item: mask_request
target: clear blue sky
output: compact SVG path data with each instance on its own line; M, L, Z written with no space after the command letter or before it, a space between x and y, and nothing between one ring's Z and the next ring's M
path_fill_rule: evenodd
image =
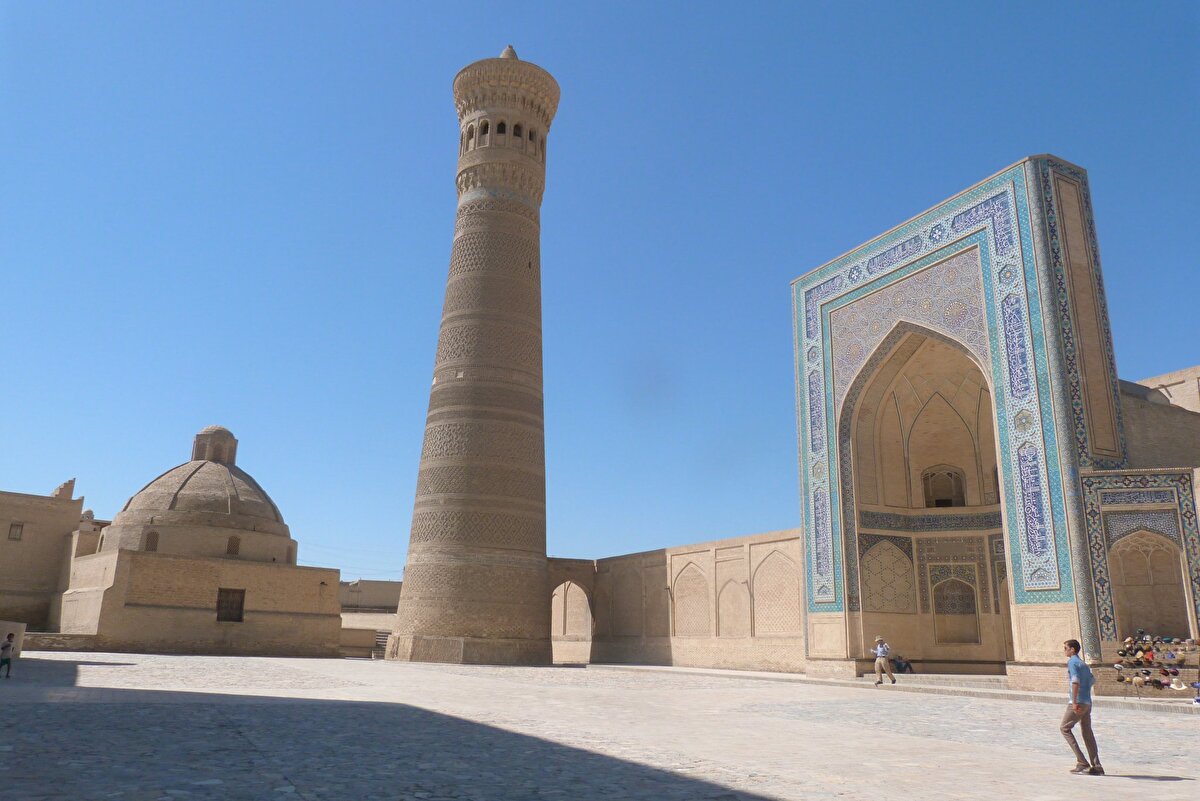
M300 544L301 562L341 567L345 578L401 575L453 224L457 129L449 82L465 63L497 55L507 43L557 76L564 95L549 141L548 189L542 211L549 543L553 555L595 557L799 524L788 281L1027 155L1049 151L1089 168L1121 376L1134 380L1200 362L1196 317L1196 201L1200 17L1195 4L923 4L535 3L0 3L0 327L0 489L44 494L71 475L99 517L111 517L144 482L189 457L193 433L216 422L240 437L239 461L275 497Z

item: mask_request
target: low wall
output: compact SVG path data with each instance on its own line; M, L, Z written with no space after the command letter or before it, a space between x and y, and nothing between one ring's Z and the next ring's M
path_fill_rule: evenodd
M94 635L76 634L66 634L47 632L29 632L26 636L26 649L32 651L92 651L103 650L96 647L96 639Z
M370 658L375 647L377 633L375 629L342 628L340 632L340 653L342 657L363 658Z

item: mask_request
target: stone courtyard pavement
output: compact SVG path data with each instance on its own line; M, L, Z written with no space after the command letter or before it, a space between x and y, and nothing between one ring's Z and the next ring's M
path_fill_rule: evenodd
M668 801L791 799L1005 799L1009 801L1096 798L1194 799L1200 792L1200 716L1098 708L1096 726L1107 777L1069 776L1073 761L1056 728L1062 710L1056 705L770 682L668 671L640 672L574 668L540 669L414 665L368 661L50 653L31 653L17 662L13 680L0 680L0 799L114 799L241 799L353 801L428 799L490 801L625 799Z

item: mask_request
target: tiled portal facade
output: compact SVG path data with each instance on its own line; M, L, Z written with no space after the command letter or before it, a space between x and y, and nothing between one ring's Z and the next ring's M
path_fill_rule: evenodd
M940 652L948 661L1007 661L1010 677L1028 666L1058 661L1062 639L1078 637L1092 656L1139 626L1134 599L1122 614L1112 588L1108 555L1124 536L1160 537L1159 574L1180 562L1180 599L1188 608L1166 635L1195 636L1200 590L1200 551L1193 484L1200 459L1200 415L1172 406L1167 419L1187 464L1131 464L1123 416L1144 414L1145 402L1168 404L1117 378L1086 171L1052 156L1024 160L794 282L796 380L806 588L806 648L809 670L864 657L876 627L905 628L899 615L933 615L908 627L930 630L912 641L956 647ZM930 509L929 484L919 498L920 467L934 459L915 444L923 436L956 463L978 461L965 470L941 464L925 473L964 477L967 491L941 505L967 506L956 510ZM923 431L920 422L935 401L961 419L965 448L936 424ZM923 352L930 364L959 358L958 378L907 369ZM919 603L913 607L898 575L914 575ZM1150 583L1122 590L1131 600L1156 590ZM1004 640L985 647L987 617ZM905 417L910 395L922 410ZM892 440L897 457L879 457Z

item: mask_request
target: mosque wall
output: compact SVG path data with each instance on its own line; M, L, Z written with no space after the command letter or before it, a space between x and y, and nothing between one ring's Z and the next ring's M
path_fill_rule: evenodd
M861 610L857 511L875 493L882 505L917 505L910 468L908 496L864 473L862 498L853 481L855 411L884 413L863 397L861 380L887 368L883 362L915 337L947 343L977 362L992 409L999 502L1004 511L1005 556L1012 607L1014 661L1033 664L1058 660L1061 638L1075 636L1096 653L1099 640L1092 602L1077 478L1080 469L1118 469L1125 466L1125 445L1110 334L1086 172L1057 158L1039 155L1020 162L794 281L796 369L810 655L860 659L853 632ZM963 467L967 506L985 499L987 471ZM964 577L948 577L947 592L967 600ZM873 435L885 442L900 426L877 427ZM966 636L949 622L938 636ZM879 472L903 476L903 472L882 461ZM980 424L977 446L988 437Z
M42 496L0 491L0 568L3 572L0 584L0 618L23 621L33 630L45 628L49 619L52 599L58 590L64 562L70 546L71 532L79 526L83 499L72 499L69 488L63 496L62 487L54 496Z
M784 530L596 560L589 611L574 599L585 599L586 577L568 578L554 588L552 615L556 661L579 661L586 650L590 662L651 664L803 672L805 665L801 602L802 590L799 530ZM590 649L582 645L588 611L594 616Z
M1168 404L1158 399L1162 396L1152 391L1146 391L1139 385L1122 382L1121 402L1128 449L1128 467L1133 468L1176 467L1200 467L1200 414L1182 407Z

